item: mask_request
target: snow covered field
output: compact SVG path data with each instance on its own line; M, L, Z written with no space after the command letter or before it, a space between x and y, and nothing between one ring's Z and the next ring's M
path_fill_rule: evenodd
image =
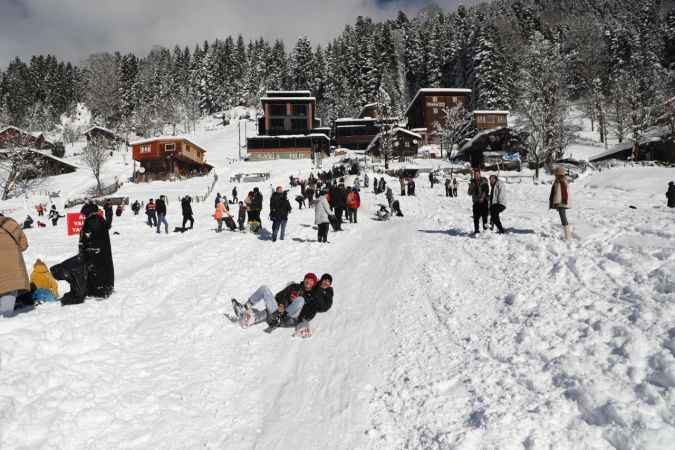
M108 299L69 307L48 305L0 322L0 449L20 448L435 449L673 449L675 435L675 211L664 208L667 181L675 179L674 169L630 167L590 173L571 185L573 242L562 242L558 216L547 209L550 184L508 183L508 206L502 219L510 233L471 235L471 204L463 183L459 199L444 198L442 185L430 190L425 179L418 179L417 197L400 197L404 217L382 223L372 220L382 197L363 189L359 223L329 235L329 244L317 244L313 210L292 211L285 241L275 243L247 233L213 233L212 200L195 205L196 230L182 234L157 234L128 211L113 222L112 246L116 273L115 293ZM314 337L304 340L292 337L292 329L263 333L261 327L243 330L228 321L231 297L244 299L262 283L277 291L308 271L333 273L336 297L332 310L313 319ZM310 172L309 161L232 163L234 126L201 135L221 179L214 190L230 194L229 173L272 170L272 183L287 185L287 175ZM41 254L50 266L76 253L76 238L65 237L65 227L27 230L30 247L24 256L28 266ZM142 199L169 191L169 227L179 225L178 195L205 191L208 179L124 186L122 194ZM89 179L84 172L52 179L66 192L77 191ZM20 210L27 203L17 200L0 206ZM108 171L129 174L117 160ZM269 185L260 186L268 207ZM240 184L240 196L255 184Z

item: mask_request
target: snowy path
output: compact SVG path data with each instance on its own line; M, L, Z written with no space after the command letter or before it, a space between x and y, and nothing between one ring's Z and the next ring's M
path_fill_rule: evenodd
M573 243L560 242L556 216L546 212L547 186L508 185L509 206L502 220L512 232L502 237L489 232L472 238L469 198L447 199L419 183L418 198L400 198L405 217L382 223L371 220L377 199L365 192L359 224L329 235L329 245L316 244L312 210L293 211L286 241L273 244L246 233L212 233L211 204L195 205L198 228L183 235L158 235L140 223L141 218L126 215L114 222L113 248L116 265L116 290L111 299L65 308L50 304L0 323L0 448L336 448L409 449L542 448L667 448L675 439L672 389L675 385L675 227L671 211L650 208L655 203L638 177L634 191L603 174L574 185L577 205L571 215L576 237ZM291 337L292 330L282 329L266 335L260 327L243 331L226 318L231 297L244 298L263 282L276 291L309 271L333 273L336 296L333 310L314 319L315 336L306 340ZM42 252L52 263L71 255L75 244L51 229L29 231L28 263ZM170 204L170 224L177 223L176 205ZM671 176L653 169L651 176ZM229 191L223 181L216 190Z

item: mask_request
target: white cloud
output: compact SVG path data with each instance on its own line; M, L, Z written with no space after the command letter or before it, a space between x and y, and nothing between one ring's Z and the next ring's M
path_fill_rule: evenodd
M377 8L373 0L94 0L0 0L0 67L4 67L15 55L27 60L31 55L51 53L76 63L91 53L105 51L132 51L143 54L156 45L172 46L176 44L193 47L196 43L242 33L247 40L262 36L267 39L283 38L288 47L292 46L300 35L306 35L315 43L326 43L340 33L346 24L352 24L358 15L368 15L375 18L388 17L406 1L396 3L386 9ZM446 0L440 4L454 5L454 1Z

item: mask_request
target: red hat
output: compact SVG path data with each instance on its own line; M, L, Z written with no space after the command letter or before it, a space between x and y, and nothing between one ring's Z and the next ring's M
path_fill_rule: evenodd
M318 281L318 277L313 273L307 273L306 275L305 273L304 279L308 279L308 278L314 281L315 285Z

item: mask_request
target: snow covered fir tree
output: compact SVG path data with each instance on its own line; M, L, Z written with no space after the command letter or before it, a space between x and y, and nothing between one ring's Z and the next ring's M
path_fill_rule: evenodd
M351 0L173 1L93 3L12 1L0 5L0 304L0 448L427 449L577 449L672 450L675 437L675 3L663 0L465 0Z

